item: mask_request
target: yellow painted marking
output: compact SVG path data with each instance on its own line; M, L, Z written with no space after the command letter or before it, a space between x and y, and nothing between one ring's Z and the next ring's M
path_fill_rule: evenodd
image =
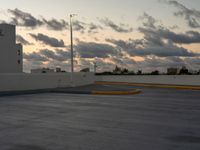
M129 91L92 91L92 94L97 95L133 95L142 93L142 91L140 90L133 90Z
M151 84L145 83L147 84L143 83L135 83L119 82L97 82L94 84L102 85L106 85L104 84L111 85L122 85L137 86L149 87L158 88L173 88L181 90L200 90L200 86L189 86L179 85L175 85L159 84Z

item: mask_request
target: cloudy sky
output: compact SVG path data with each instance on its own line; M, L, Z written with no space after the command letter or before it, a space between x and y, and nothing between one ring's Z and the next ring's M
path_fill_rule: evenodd
M73 19L75 58L75 67L78 72L81 68L92 67L95 61L98 66L98 71L104 71L113 70L116 65L136 71L140 69L146 72L152 71L156 69L164 73L168 67L179 67L186 66L190 69L200 70L200 1L198 0L116 0L60 0L36 0L32 1L22 0L0 0L1 4L0 15L0 21L6 23L15 24L17 27L17 42L23 44L24 48L24 71L28 72L32 68L48 67L52 68L59 67L68 71L70 70L70 45L69 22L69 14L74 13L79 15Z

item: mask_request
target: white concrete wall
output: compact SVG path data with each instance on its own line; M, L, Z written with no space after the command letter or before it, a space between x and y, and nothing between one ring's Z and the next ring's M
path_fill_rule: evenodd
M147 75L145 76L96 76L96 81L121 82L138 83L142 83L159 84L164 84L181 85L189 85L200 86L200 75L181 75L175 76L163 75L155 76L151 75Z
M73 75L72 77L70 73L64 73L44 74L25 74L21 73L23 74L0 74L0 92L11 91L18 91L31 90L48 89L62 87L79 86L84 85L93 84L95 80L94 75L93 73L73 73ZM71 80L71 76L72 78L74 80Z

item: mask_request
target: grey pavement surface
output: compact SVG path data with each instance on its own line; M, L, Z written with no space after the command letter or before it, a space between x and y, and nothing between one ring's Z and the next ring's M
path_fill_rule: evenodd
M189 91L169 89L159 89L143 88L143 93L138 95L118 96L112 96L78 95L50 93L27 95L23 95L4 97L0 97L0 150L200 150L200 91ZM119 86L121 88L128 89L133 87Z

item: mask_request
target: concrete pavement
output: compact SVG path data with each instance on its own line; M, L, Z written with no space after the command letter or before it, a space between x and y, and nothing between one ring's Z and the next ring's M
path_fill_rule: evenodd
M134 149L139 150L200 150L200 103L199 99L200 95L200 91L189 91L169 89L157 89L143 88L143 93L138 95L120 96L113 96L77 95L46 93L42 94L13 96L0 98L0 149L3 150L130 150ZM129 87L119 87L122 88L131 88Z

